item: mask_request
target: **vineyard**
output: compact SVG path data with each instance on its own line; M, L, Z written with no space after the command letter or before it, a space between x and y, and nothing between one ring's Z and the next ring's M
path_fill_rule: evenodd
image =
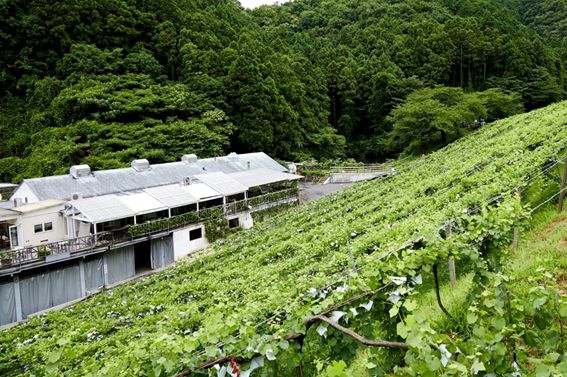
M565 376L567 364L563 359L567 313L567 299L556 290L557 277L543 270L531 277L529 290L505 273L514 233L528 226L534 209L557 198L567 147L567 101L536 111L495 122L439 151L397 166L397 175L358 184L339 193L291 210L218 242L203 253L155 275L103 292L68 308L43 314L11 329L0 332L0 375L163 376L211 375L218 376L344 376L346 366L366 352L368 375L509 375ZM443 304L446 290L439 290L438 280L446 281L447 259L455 258L462 292L457 310ZM428 317L420 306L420 297L433 292L445 326L439 327L439 318Z

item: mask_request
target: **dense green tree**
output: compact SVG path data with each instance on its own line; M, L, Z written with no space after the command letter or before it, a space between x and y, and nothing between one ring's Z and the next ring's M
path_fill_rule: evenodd
M441 113L454 106L431 96L425 99L431 105L440 103L440 114L430 113L435 133L422 126L424 140L415 145L413 137L402 137L399 113L424 106L410 99L412 93L441 85L461 88L467 92L448 91L458 98L473 98L485 108L489 120L521 110L517 95L527 110L564 98L567 89L564 1L532 0L406 0L301 0L246 11L235 0L87 0L79 2L72 0L0 0L0 128L4 141L0 147L0 173L3 180L17 180L21 177L65 171L68 164L88 161L97 167L123 166L133 157L147 156L153 162L171 161L181 152L193 150L203 156L233 151L244 152L261 150L283 159L353 157L374 160L392 157L413 143L415 151L426 145L442 144L441 129L448 141L459 135L460 126ZM503 91L489 91L476 96L472 94L494 87ZM224 120L213 127L210 118ZM19 165L10 172L9 164L15 162ZM199 147L198 140L209 144Z
M402 148L409 153L422 153L440 145L444 145L460 136L476 124L480 124L482 119L494 120L500 117L505 117L522 111L522 106L520 98L517 94L506 94L497 88L478 93L465 93L461 88L438 87L418 90L410 94L405 102L394 109L387 119L392 123L391 142L394 147Z

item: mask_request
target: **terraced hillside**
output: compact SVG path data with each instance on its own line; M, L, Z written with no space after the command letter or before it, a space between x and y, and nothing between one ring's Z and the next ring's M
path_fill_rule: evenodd
M441 150L400 166L396 176L363 183L299 208L215 244L201 258L185 261L159 274L104 292L64 310L54 311L0 333L0 375L68 375L139 376L188 375L191 369L207 360L234 356L233 361L221 360L219 373L239 362L242 376L263 364L253 375L317 375L327 365L342 367L330 360L351 360L363 346L332 326L347 327L367 338L395 341L400 347L379 347L373 374L461 375L474 372L511 373L521 370L529 372L541 364L553 372L565 366L548 356L559 354L565 338L541 348L535 346L557 332L567 313L565 300L543 286L528 295L519 294L500 271L514 227L525 225L530 210L522 205L536 206L558 191L560 163L567 149L567 101L493 123ZM452 254L461 269L474 277L466 302L472 315L449 332L436 331L416 306L416 296L431 288L432 272ZM452 222L452 236L439 229L448 219ZM537 311L524 309L537 301ZM194 372L208 374L204 368Z

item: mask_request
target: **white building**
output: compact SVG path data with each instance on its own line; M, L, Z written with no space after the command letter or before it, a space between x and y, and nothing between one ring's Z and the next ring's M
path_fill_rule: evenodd
M152 165L146 160L134 160L130 168L92 172L87 165L71 166L70 174L25 180L15 189L11 198L16 207L0 210L0 326L24 319L29 315L85 296L104 287L111 286L143 273L161 268L209 244L205 228L207 222L225 218L227 226L248 228L253 225L251 213L266 208L298 201L297 181L300 177L292 174L264 153L252 153L243 155L231 154L227 156L199 160L195 155L185 155L180 162Z

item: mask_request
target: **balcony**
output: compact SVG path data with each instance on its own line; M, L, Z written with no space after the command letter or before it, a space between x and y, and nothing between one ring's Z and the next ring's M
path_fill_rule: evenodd
M18 249L0 251L0 273L12 273L24 269L73 257L99 252L130 243L138 242L149 237L168 234L178 229L194 224L202 223L225 216L277 206L298 199L298 188L290 189L259 195L249 199L229 203L223 206L212 207L167 218L159 219L136 225L130 225L123 228L101 232L88 236Z

